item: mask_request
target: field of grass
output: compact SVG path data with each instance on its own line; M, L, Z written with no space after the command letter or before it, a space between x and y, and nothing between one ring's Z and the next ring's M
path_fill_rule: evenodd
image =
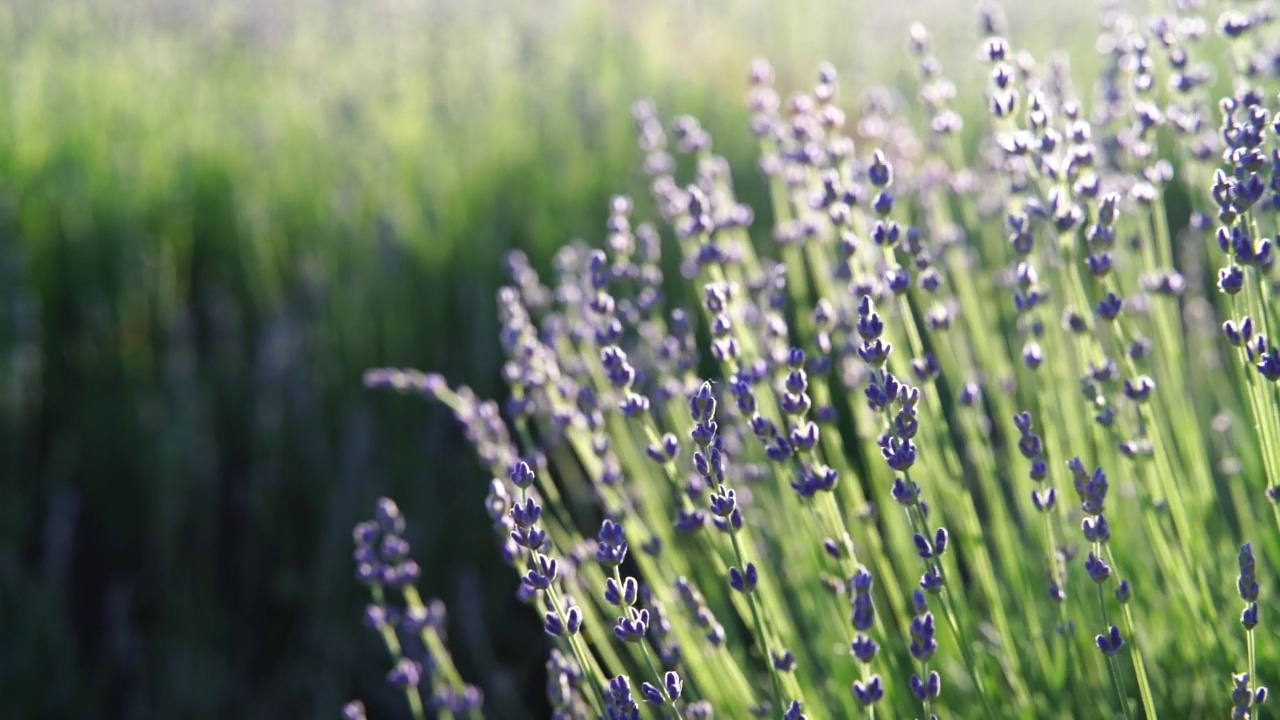
M956 82L980 77L974 12L939 0L917 3L764 2L408 2L404 0L256 2L13 0L0 7L0 702L13 717L244 718L331 717L351 695L386 701L388 718L401 711L384 684L383 652L358 622L364 595L351 579L350 529L379 495L394 494L412 519L424 593L442 596L453 610L451 646L465 675L537 704L544 644L533 615L514 602L516 580L498 561L483 513L484 476L445 410L370 394L359 383L370 366L422 366L492 397L500 393L495 300L505 251L520 247L541 270L566 239L600 239L611 193L646 196L629 108L634 99L652 96L666 115L696 114L737 171L742 199L768 204L742 102L750 58L770 55L786 88L808 82L824 58L841 69L848 105L874 83L905 87L913 73L903 56L908 21L927 19ZM1020 44L1077 49L1076 68L1090 70L1094 7L1037 2L1007 8Z

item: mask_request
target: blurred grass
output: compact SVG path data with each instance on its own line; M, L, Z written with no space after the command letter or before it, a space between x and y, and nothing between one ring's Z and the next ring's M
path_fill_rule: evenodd
M697 114L737 169L745 199L760 198L741 99L748 59L761 53L775 59L784 88L806 85L817 61L830 58L842 72L847 104L873 79L893 84L911 76L901 51L909 20L929 19L949 73L961 85L976 74L973 10L937 0L886 7L866 2L742 2L406 2L125 0L12 0L0 8L0 699L6 717L329 718L351 694L386 702L385 717L398 707L380 688L386 661L358 621L363 592L350 580L349 529L386 492L403 500L425 578L422 589L450 603L454 646L462 672L487 687L497 709L536 698L543 641L511 599L516 580L496 562L480 503L484 484L459 434L440 410L363 392L359 373L372 365L409 365L436 370L491 397L499 392L493 297L505 251L521 247L544 270L555 247L572 237L598 238L610 193L646 195L635 166L629 106L638 96L654 97L664 112ZM1008 7L1018 45L1040 48L1090 42L1093 6L1056 8L1041 2Z

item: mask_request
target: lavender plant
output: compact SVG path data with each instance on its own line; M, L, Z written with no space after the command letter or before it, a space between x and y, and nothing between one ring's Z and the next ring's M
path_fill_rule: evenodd
M1088 99L1077 93L1065 58L1015 49L996 7L982 9L979 60L989 68L985 111L965 115L921 25L912 26L907 46L918 68L918 103L871 90L850 117L841 106L836 69L823 65L812 88L782 98L767 61L751 65L747 101L771 205L754 210L738 200L727 161L714 153L709 130L687 115L665 126L651 102L632 107L657 220L640 222L630 198L612 200L602 250L573 242L559 252L550 285L518 253L509 258L511 285L498 292L509 397L501 406L418 370L372 369L365 384L423 396L451 407L492 476L487 503L496 548L521 577L520 598L542 615L548 641L548 698L556 718L857 717L1254 717L1267 701L1266 681L1280 658L1266 613L1266 575L1280 555L1280 374L1273 242L1280 205L1280 147L1270 10L1238 5L1212 22L1193 1L1142 21L1110 8L1101 15L1105 66ZM417 717L479 715L480 693L460 681L444 649L443 610L419 599L399 511L386 499L356 532L357 575L373 592L366 620L382 635L394 662L389 676ZM1232 631L1230 566L1236 555L1244 637Z

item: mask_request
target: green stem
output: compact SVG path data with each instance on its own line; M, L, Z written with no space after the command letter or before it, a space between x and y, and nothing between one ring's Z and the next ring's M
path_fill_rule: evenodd
M754 626L763 650L764 658L770 674L773 691L773 713L778 716L783 710L783 695L781 681L773 661L772 649L766 633L764 624L755 597L754 588L746 592ZM747 563L741 541L737 529L733 529L730 533L738 564L744 574L747 568Z

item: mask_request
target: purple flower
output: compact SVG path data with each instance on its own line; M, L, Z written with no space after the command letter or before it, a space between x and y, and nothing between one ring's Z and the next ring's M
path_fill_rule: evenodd
M1107 633L1097 635L1095 639L1096 644L1100 651L1109 656L1115 655L1123 647L1124 643L1118 627L1112 624Z
M856 699L864 706L870 706L882 699L883 695L883 687L881 679L879 675L875 673L867 682L859 681L855 681L852 686L852 691Z

